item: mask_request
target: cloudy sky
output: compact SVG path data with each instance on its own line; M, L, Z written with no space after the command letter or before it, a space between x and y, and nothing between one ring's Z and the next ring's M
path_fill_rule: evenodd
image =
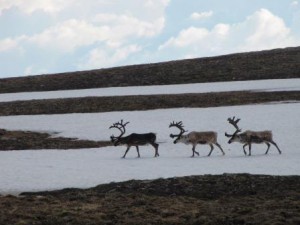
M295 0L154 0L27 0L0 0L0 77L22 76L113 67L117 66L165 61L180 59L212 56L240 52L296 46L300 46L300 1Z

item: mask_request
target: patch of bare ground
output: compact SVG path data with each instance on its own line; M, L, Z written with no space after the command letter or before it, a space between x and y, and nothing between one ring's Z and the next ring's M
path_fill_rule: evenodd
M78 189L66 189L58 191L34 193L25 193L18 197L14 196L0 196L0 224L25 224L48 225L68 224L77 225L108 224L226 224L230 225L247 224L251 225L274 224L291 224L298 225L300 221L300 176L275 176L240 174L225 174L221 175L210 175L140 181L135 180L119 183L111 183L84 190Z
M213 107L239 105L265 103L279 101L300 101L300 91L263 92L236 91L236 92L203 93L193 94L152 95L128 96L100 97L87 97L79 98L57 99L23 101L7 102L0 102L0 116L19 115L55 114L78 113L104 112L119 111L147 110L169 108L192 107Z
M0 128L0 151L11 150L26 150L31 149L29 150L42 149L69 149L92 148L96 148L108 146L113 145L108 141L101 141L81 140L73 138L56 137L52 137L52 135L48 133L44 133L27 131L8 131Z

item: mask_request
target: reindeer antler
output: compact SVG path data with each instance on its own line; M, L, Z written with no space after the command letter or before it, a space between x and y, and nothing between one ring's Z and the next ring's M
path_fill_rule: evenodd
M228 122L231 124L238 130L239 128L237 124L240 120L241 119L236 119L235 121L235 116L232 118L228 118Z
M113 136L113 135L110 137L112 142L114 142L124 135L124 134L126 131L125 126L130 122L123 123L123 119L119 122L117 122L113 124L113 125L109 127L109 129L114 128L116 128L120 130L121 134L117 137Z
M236 129L236 130L232 135L225 132L225 136L227 137L231 137L242 131L238 126L237 124L240 120L241 119L236 119L235 121L235 116L231 118L229 118L227 119L229 123L235 127Z
M183 133L188 132L182 127L184 127L182 121L176 122L175 124L174 120L171 124L170 122L169 128L172 127L177 127L180 131L180 133L176 135L172 134L170 134L170 136L171 138L180 137Z

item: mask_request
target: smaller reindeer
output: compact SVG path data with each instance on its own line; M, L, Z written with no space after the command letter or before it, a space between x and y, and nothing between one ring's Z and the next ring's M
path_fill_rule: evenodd
M233 142L238 142L244 144L243 147L244 154L247 155L246 151L245 148L248 144L249 148L249 153L248 155L251 156L251 145L254 144L259 144L264 143L268 146L266 151L265 154L269 154L268 153L270 147L270 143L274 145L277 149L280 155L281 151L277 145L273 140L272 135L272 131L254 131L248 130L240 134L241 130L237 124L240 120L241 119L235 119L235 117L232 118L228 118L228 122L235 127L236 131L232 134L225 133L225 136L230 138L228 142L230 144Z
M123 136L126 132L125 127L129 122L123 123L123 119L119 122L115 123L111 126L108 128L116 128L120 130L121 134L117 137L113 136L109 137L111 138L111 142L116 146L121 145L127 145L127 148L122 158L125 158L128 152L132 146L135 146L138 154L138 158L140 158L139 148L138 146L150 144L151 145L155 148L155 157L159 156L158 149L159 144L155 143L156 139L156 134L152 133L148 133L140 134L133 133L127 136L123 137Z
M217 139L217 133L213 131L198 132L194 131L191 132L185 135L183 134L187 132L183 127L183 125L182 121L174 123L174 120L171 124L170 122L169 128L172 127L177 127L180 131L180 133L175 135L174 134L170 134L171 139L172 138L176 138L173 143L175 144L179 142L186 144L192 144L192 150L193 152L192 157L194 157L195 153L199 156L199 151L198 153L195 149L197 144L205 144L210 145L211 149L208 155L209 156L210 156L213 150L215 145L221 150L223 155L225 155L225 154L221 146L218 144Z

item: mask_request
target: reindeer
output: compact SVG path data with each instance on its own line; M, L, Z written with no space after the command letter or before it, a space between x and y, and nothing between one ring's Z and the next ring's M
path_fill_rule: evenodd
M155 157L159 156L158 149L159 144L155 143L156 139L156 134L152 133L147 133L141 134L133 133L127 136L123 137L125 133L125 126L130 122L123 123L123 120L119 121L121 122L117 122L110 126L109 129L114 128L116 128L120 130L121 134L117 137L113 136L109 137L111 138L111 142L116 146L121 145L127 145L127 148L122 158L125 158L127 153L132 146L135 146L138 154L138 158L140 158L139 148L138 146L150 144L151 145L155 148Z
M247 154L245 148L248 144L249 148L249 153L248 155L251 156L251 145L254 144L259 144L264 143L267 145L267 149L265 153L267 155L270 147L270 143L274 145L277 149L280 155L281 151L277 145L273 140L272 133L273 132L268 130L264 131L256 131L246 130L245 132L241 133L239 132L243 131L238 127L237 123L241 120L239 119L235 119L235 117L232 118L228 118L228 122L235 127L236 131L232 134L229 134L225 132L225 136L229 138L230 138L228 142L230 144L233 142L238 142L244 144L243 147L244 154L247 155Z
M195 153L199 156L199 151L198 153L195 149L197 144L206 144L210 145L211 149L208 155L209 156L210 156L213 150L215 145L221 150L223 155L225 155L224 151L220 145L217 141L217 133L213 131L212 131L199 132L193 131L185 135L183 134L187 132L183 127L184 127L182 121L174 123L174 120L171 124L170 122L169 128L172 127L177 127L180 131L180 133L175 135L174 134L170 134L171 139L172 138L177 138L174 140L174 144L181 142L188 145L188 144L192 144L192 149L193 153L191 157L194 157Z

